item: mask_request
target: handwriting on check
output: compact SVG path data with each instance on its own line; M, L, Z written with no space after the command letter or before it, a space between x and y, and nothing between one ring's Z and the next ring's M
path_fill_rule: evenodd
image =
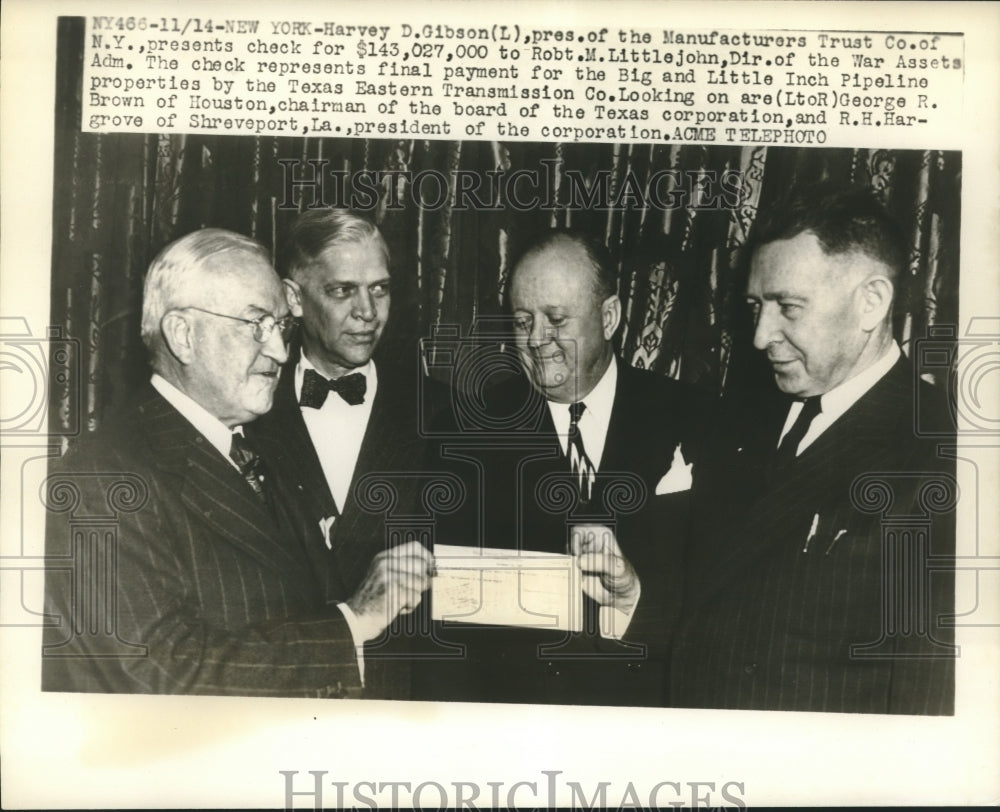
M509 626L577 632L582 630L583 597L579 567L571 556L530 551L439 545L434 549L438 574L432 584L432 617L444 623L468 623Z

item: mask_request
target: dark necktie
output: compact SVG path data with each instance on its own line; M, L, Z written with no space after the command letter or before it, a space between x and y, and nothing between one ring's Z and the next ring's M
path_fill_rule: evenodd
M796 457L798 447L808 430L814 418L821 413L821 396L804 398L802 408L792 426L782 440L777 450L775 458L775 464L780 467L791 463Z
M578 424L581 416L586 407L581 401L569 405L570 419L568 453L570 464L570 471L577 485L579 495L582 502L587 502L591 499L593 483L596 477L596 471L584 448L582 437Z
M364 375L356 372L336 379L328 379L312 369L305 369L300 399L300 406L318 409L323 406L330 391L337 392L341 398L350 405L358 405L364 402L367 382Z
M263 461L253 448L249 441L241 434L233 432L229 456L236 463L245 479L258 498L263 504L267 501L264 485Z

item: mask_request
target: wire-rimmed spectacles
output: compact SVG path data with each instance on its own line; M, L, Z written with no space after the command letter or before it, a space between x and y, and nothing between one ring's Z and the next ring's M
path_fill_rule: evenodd
M271 314L265 314L255 319L248 319L215 312L195 306L188 306L181 309L192 309L206 314L241 322L253 326L253 338L260 344L268 343L276 327L278 330L283 342L287 345L291 337L296 322L295 317L288 315L281 318L277 318Z

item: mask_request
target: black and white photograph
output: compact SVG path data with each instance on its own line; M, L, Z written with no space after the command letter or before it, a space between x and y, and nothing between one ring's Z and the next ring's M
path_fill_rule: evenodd
M470 27L412 26L381 11L365 22L305 5L287 19L322 19L331 44L349 27L351 49L315 64L377 64L383 103L414 111L388 127L348 100L334 129L268 87L274 105L257 119L238 119L225 80L255 88L207 16L162 18L156 37L70 7L43 20L53 39L47 170L31 211L46 251L30 282L4 257L3 280L29 288L33 309L3 312L6 368L36 382L31 394L4 400L5 551L5 635L15 635L24 673L3 693L30 695L54 730L67 713L86 767L114 771L118 805L158 804L141 765L227 747L230 776L249 770L246 786L182 790L174 804L216 806L746 806L752 803L945 801L924 767L969 776L969 793L988 792L989 781L950 742L973 716L987 730L997 701L984 699L996 661L995 516L984 510L996 472L996 235L983 230L996 216L997 150L900 130L936 97L926 83L900 90L905 74L858 61L871 34L808 25L809 65L844 67L841 95L803 68L785 102L821 112L787 114L786 130L725 126L770 104L752 49L778 47L796 69L806 54L790 25L756 37L718 69L706 55L728 32L705 23L655 24L635 15L610 21L606 5L589 3L587 24L531 20L531 4L515 4L505 27L531 21L536 75L498 84L490 105L473 98L475 68L451 68L458 99L433 116L431 102L409 101L408 61L389 50L397 26L415 64L437 38L470 32L447 56L484 49ZM680 100L682 128L656 118L590 130L591 120L539 127L527 98L592 99L609 104L598 120L675 103L696 68L718 110ZM638 102L626 108L584 84L607 67L573 68L571 42L603 44L617 25ZM115 37L133 37L169 86L157 98L120 95ZM253 47L285 73L298 63L279 61L311 38L306 24L271 22ZM876 35L903 60L937 59L938 40L962 34L928 26L926 35ZM875 750L906 742L905 776L878 787L860 766ZM202 43L202 97L169 64L180 56L170 43ZM849 762L851 790L824 796L812 781ZM823 104L858 133L825 143ZM74 807L35 786L14 803ZM172 96L201 109L175 130ZM979 92L968 85L978 44L964 44L966 103ZM494 137L470 122L493 115L513 138ZM768 752L811 766L794 782ZM320 81L308 104L336 104L340 95ZM309 124L271 126L287 108ZM880 130L860 104L878 97ZM274 728L274 749L254 747Z

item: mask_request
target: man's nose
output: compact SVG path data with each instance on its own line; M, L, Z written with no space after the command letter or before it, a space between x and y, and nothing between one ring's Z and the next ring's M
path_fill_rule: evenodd
M766 306L762 306L758 314L754 332L753 344L755 348L762 351L767 349L769 345L780 342L782 337L774 316L772 309Z
M543 320L539 319L534 319L530 330L528 334L528 345L534 349L545 344L554 337L554 333L553 328L545 324Z
M352 315L356 318L365 321L372 321L375 317L376 311L374 298L370 292L366 290L358 290L353 299Z
M262 345L262 354L278 363L276 364L283 365L288 359L288 349L285 341L279 328L275 327L272 331L266 342Z

